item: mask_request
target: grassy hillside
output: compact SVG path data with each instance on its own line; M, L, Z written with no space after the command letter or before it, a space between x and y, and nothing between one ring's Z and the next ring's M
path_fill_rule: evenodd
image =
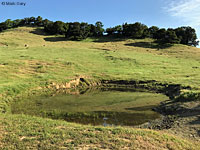
M100 80L104 79L109 80L155 80L162 83L169 83L180 84L186 86L192 86L194 91L199 91L200 75L200 59L200 49L183 45L168 45L161 47L154 43L152 39L143 39L139 40L102 38L98 39L89 39L82 41L66 41L62 36L53 36L45 35L40 28L23 27L13 29L0 33L0 110L4 112L9 110L9 104L14 98L19 97L31 90L38 90L53 82L66 82L71 80L78 76L84 76L96 80ZM84 147L89 148L89 147L121 149L131 147L137 149L145 149L148 145L152 149L192 149L192 147L187 141L160 132L122 128L107 128L75 125L63 122L25 116L11 115L7 114L0 117L0 138L2 139L0 144L8 149L29 149L39 147L48 149L49 146L62 149L67 146L79 148ZM79 140L83 136L84 141ZM24 129L24 123L26 123L26 127ZM194 145L193 149L198 149ZM17 126L12 127L13 123ZM22 146L25 141L26 145Z
M200 49L181 45L176 45L172 47L162 48L158 49L151 39L137 40L125 39L121 41L111 39L112 43L106 40L96 39L89 39L81 42L63 41L63 38L59 37L40 35L29 33L35 29L22 27L22 28L13 29L0 34L0 41L1 45L0 49L1 79L0 83L4 83L5 86L13 84L18 84L12 81L18 79L19 84L23 80L27 80L32 79L37 81L39 80L58 79L67 79L76 75L84 75L95 76L100 78L133 79L150 80L152 79L163 82L170 82L196 86L196 88L199 84L199 63ZM24 46L28 44L28 48Z
M7 115L3 115L0 122L1 128L3 125L3 129L0 130L1 134L1 143L0 148L9 149L9 150L14 149L26 150L29 149L49 149L53 150L72 149L113 149L120 150L124 149L159 150L169 149L174 150L195 150L199 149L198 144L191 141L187 141L169 134L163 132L159 132L151 130L138 129L117 127L113 128L98 127L81 125L69 123L62 121L57 121L46 119L31 117L20 115Z

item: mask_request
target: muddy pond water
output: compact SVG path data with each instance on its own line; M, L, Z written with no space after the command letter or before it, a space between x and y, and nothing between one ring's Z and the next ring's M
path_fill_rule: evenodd
M48 118L65 120L69 122L84 124L112 126L118 125L125 126L132 126L142 124L151 120L157 119L160 115L152 110L152 108L156 107L160 102L168 99L168 97L164 95L155 93L138 91L123 90L111 89L113 90L105 89L95 90L85 92L81 94L57 94L53 96L36 96L21 100L18 101L12 104L11 108L12 114L25 114L33 116L38 116Z

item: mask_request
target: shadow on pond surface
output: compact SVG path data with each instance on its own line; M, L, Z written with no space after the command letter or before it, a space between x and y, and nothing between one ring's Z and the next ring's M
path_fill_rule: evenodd
M52 111L50 112L42 112L42 116L54 119L63 119L69 122L73 122L87 125L88 124L93 125L97 126L95 125L113 126L117 125L124 126L133 126L142 124L151 120L155 119L159 117L159 114L151 114L151 115L143 113L137 113L121 112L103 111L85 112L69 113L71 112L62 112L55 114L57 113Z
M137 42L133 43L129 43L124 45L129 46L139 47L146 48L157 49L157 50L161 49L165 49L170 47L174 45L170 44L160 44L153 42Z
M128 110L141 111L145 111L150 110L156 107L156 105L150 105L146 106L139 107L127 108L124 109Z

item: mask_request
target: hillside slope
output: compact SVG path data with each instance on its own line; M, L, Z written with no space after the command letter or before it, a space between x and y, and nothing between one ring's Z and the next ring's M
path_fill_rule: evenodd
M144 80L146 79L151 80L151 79L163 82L169 82L199 87L200 71L199 69L200 63L199 59L200 55L200 49L183 45L177 45L170 47L158 48L151 39L139 40L123 39L114 40L116 39L88 39L81 42L65 41L64 37L59 37L43 35L36 35L38 34L42 34L42 31L32 28L20 27L22 28L13 29L0 34L0 53L1 79L0 83L14 84L13 80L17 79L22 80L30 78L38 80L59 79L68 78L77 75L84 75L97 76L101 78L105 78L109 77L119 79L137 79ZM5 75L9 77L5 80Z

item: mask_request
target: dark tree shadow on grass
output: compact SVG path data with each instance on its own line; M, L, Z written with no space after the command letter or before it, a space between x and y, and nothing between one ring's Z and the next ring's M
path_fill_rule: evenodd
M103 36L99 37L92 37L94 43L95 42L103 43L106 42L118 42L127 40L128 38L116 36Z
M108 42L116 42L126 40L125 38L117 38L107 37L101 36L103 37L91 37L92 41L93 42L97 42L101 43ZM45 41L55 42L60 41L85 41L83 40L74 40L68 39L64 37L47 37L49 38L44 38Z
M51 35L47 33L43 30L45 29L37 28L35 29L29 33L32 33L38 35L48 36Z
M145 48L158 49L158 50L161 49L165 49L170 47L174 45L172 44L161 44L153 42L137 42L133 43L129 43L124 45L129 46L140 47Z
M47 37L49 38L44 38L45 41L54 42L65 41L69 41L67 38L63 37Z

